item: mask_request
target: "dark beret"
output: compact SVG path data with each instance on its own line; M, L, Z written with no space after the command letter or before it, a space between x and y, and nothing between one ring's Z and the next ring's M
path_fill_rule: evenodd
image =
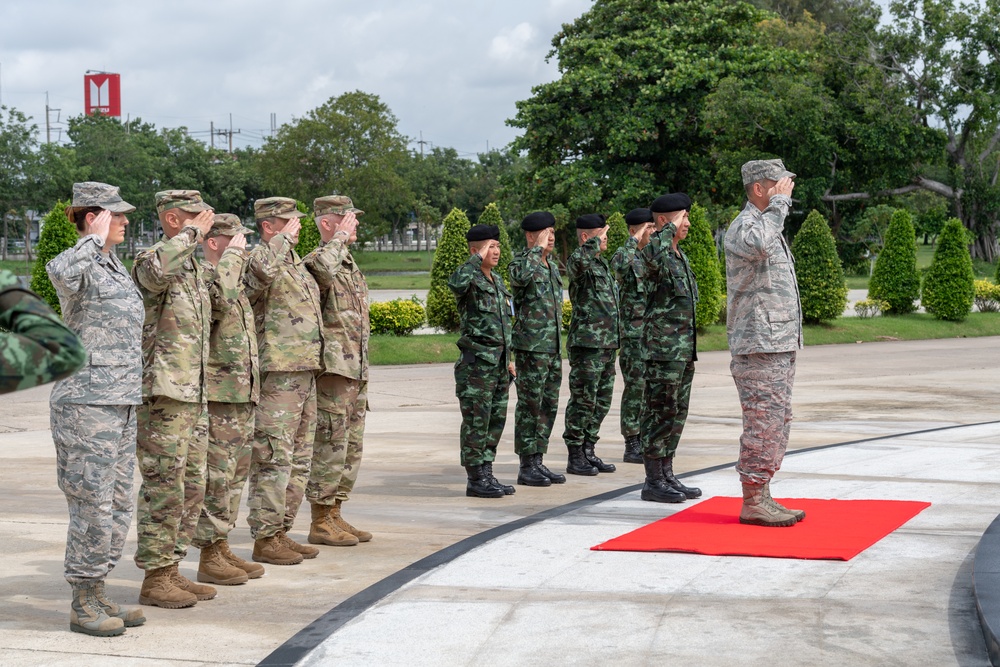
M576 220L576 229L598 229L606 226L606 216L599 214L587 214L579 216Z
M674 212L684 210L690 210L692 203L690 198L684 193L674 193L664 195L656 199L650 206L651 211L655 213L661 213Z
M499 240L500 236L499 226L493 225L487 225L477 224L472 227L466 235L467 242L475 242L491 240Z
M628 212L625 216L626 223L630 226L643 224L653 222L653 215L649 208L637 208Z
M554 215L546 211L537 211L529 214L522 219L521 228L525 231L540 231L547 228L555 226L556 221Z

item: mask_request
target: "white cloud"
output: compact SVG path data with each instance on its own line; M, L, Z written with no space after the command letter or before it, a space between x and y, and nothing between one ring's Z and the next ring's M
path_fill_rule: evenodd
M502 31L492 39L488 54L491 59L506 62L524 60L529 54L530 48L534 40L536 32L532 25L523 21L512 29Z

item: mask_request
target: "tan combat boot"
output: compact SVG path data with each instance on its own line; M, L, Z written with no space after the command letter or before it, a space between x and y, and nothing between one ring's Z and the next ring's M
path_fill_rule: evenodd
M328 505L316 504L311 504L312 518L308 540L309 544L322 544L332 546L356 546L359 542L357 537L341 529L331 521L330 514L332 507Z
M181 589L196 596L197 600L202 601L210 600L216 597L217 593L216 589L210 586L195 583L180 574L177 563L171 567L171 577L174 584Z
M330 518L333 524L342 530L356 537L359 542L369 542L372 538L372 533L355 528L344 519L341 514L341 507L342 501L338 498L330 514Z
M258 562L264 562L277 565L292 565L301 563L303 559L302 555L286 546L280 538L278 534L272 536L256 540L254 546L252 556L252 560Z
M175 609L193 606L197 603L198 599L195 595L179 588L174 582L170 571L177 567L174 565L146 572L140 592L139 599L140 604L151 606L157 606L169 609Z
M278 531L277 536L284 546L293 551L299 554L305 559L311 559L316 558L320 551L314 547L312 547L298 543L287 536L286 531Z
M107 615L113 617L122 619L126 628L141 626L146 620L146 619L140 607L125 607L112 600L106 596L105 583L103 580L96 584L95 596L98 603Z
M764 485L759 486L743 484L743 503L740 515L740 523L770 527L786 527L793 526L797 521L794 515L781 510L775 505L767 502L764 497Z
M201 549L197 578L199 582L221 585L238 585L248 582L247 573L229 562L225 557L219 545L221 543L217 542Z
M71 603L70 630L76 632L99 637L107 637L118 636L125 632L124 622L121 618L109 616L101 607L97 600L96 593L96 585L93 583L73 585L73 599Z
M229 547L227 540L220 540L218 543L220 550L228 562L244 571L249 579L256 579L262 577L265 572L265 568L258 564L246 561L232 553Z
M795 516L797 521L802 521L806 515L805 511L801 510L787 508L776 501L772 498L769 487L769 483L764 485L764 497L765 501L773 505L781 511Z

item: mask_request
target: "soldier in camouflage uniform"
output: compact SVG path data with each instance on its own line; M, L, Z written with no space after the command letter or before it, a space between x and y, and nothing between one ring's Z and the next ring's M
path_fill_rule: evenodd
M517 483L532 486L544 486L565 483L565 476L551 472L543 463L556 417L562 376L561 345L561 331L563 292L562 280L555 258L550 256L554 243L555 216L548 212L532 212L523 219L521 226L525 233L527 249L516 256L508 266L516 314L512 335L518 381L515 414L515 453L521 458Z
M698 287L688 259L678 245L687 235L690 224L688 218L692 200L683 192L658 197L650 206L655 222L656 232L639 256L648 288L641 343L646 351L644 405L641 423L641 436L646 477L641 496L643 500L674 503L701 496L700 489L683 485L673 473L673 460L687 417L697 351L695 308L698 298Z
M493 475L492 466L505 424L509 387L516 374L514 363L510 360L512 300L500 277L491 274L500 259L499 228L493 225L474 225L467 234L471 257L450 276L448 286L456 296L461 325L461 336L457 344L462 353L455 366L456 391L463 418L460 436L460 459L468 475L466 495L471 497L496 498L514 494L514 486L501 484Z
M128 214L136 209L121 198L118 188L101 182L74 183L72 204L67 210L68 218L75 223L81 237L74 247L66 250L47 263L46 270L58 296L65 323L83 340L89 359L83 370L56 384L50 396L50 421L56 452L58 485L68 499L69 519L65 557L65 576L73 589L70 627L73 631L99 636L115 636L146 621L140 608L123 608L105 596L105 578L120 560L134 509L133 483L136 446L136 410L142 401L142 373L141 340L144 312L142 299L126 268L111 249L124 240Z
M321 245L302 260L319 285L322 306L324 347L324 371L317 381L318 420L309 480L306 491L311 507L312 519L308 541L313 544L352 546L372 540L372 533L354 527L341 516L341 505L347 501L357 479L362 456L368 385L368 343L370 336L368 286L350 251L350 245L356 241L357 217L365 212L354 207L351 198L341 195L316 198L313 203L315 220L321 237Z
M777 527L791 526L805 518L804 511L785 508L770 496L769 482L781 464L788 440L792 417L791 396L795 370L796 351L802 347L802 314L792 254L783 236L784 221L791 207L794 174L786 170L781 160L753 160L742 165L742 178L749 202L731 224L725 236L727 284L727 334L732 357L731 368L741 401L743 425L737 469L742 483L744 501L740 516L741 523Z
M570 256L567 264L572 315L567 343L569 350L570 372L569 378L570 396L566 409L564 439L569 452L567 473L592 476L602 472L615 472L615 466L602 461L594 452L600 427L611 406L615 374L615 356L618 345L618 310L617 287L607 263L599 254L607 247L607 226L604 215L588 214L576 219L580 247Z
M293 565L318 555L318 549L294 541L289 536L308 481L317 420L316 377L322 366L322 322L319 288L295 251L302 216L292 198L272 197L255 201L255 215L262 242L251 251L244 277L247 295L254 311L261 372L261 389L255 419L248 497L249 523L255 542L252 560L280 565Z
M197 191L169 190L155 193L156 206L164 238L136 256L131 273L142 294L145 310L143 333L143 402L138 411L138 461L143 481L139 496L137 565L145 572L139 603L173 609L193 606L198 601L214 598L216 589L190 581L177 570L194 535L204 498L208 423L204 378L208 360L212 305L201 268L194 256L197 245L213 224L213 213Z
M263 576L265 570L261 565L246 561L232 553L228 544L229 531L235 526L241 494L249 472L255 407L258 399L260 385L256 339L252 309L243 289L243 271L247 260L246 235L252 233L236 215L216 214L211 228L202 241L205 259L200 266L208 284L212 307L209 361L206 369L205 390L208 400L208 444L205 501L199 517L194 543L201 551L197 580L208 584L235 585Z
M640 418L643 405L644 371L644 357L642 341L642 330L647 292L647 286L639 259L639 252L648 244L653 220L651 210L644 208L637 208L625 215L630 237L611 259L611 267L617 280L619 291L619 364L624 382L620 411L621 432L625 440L624 463L642 463L640 436Z

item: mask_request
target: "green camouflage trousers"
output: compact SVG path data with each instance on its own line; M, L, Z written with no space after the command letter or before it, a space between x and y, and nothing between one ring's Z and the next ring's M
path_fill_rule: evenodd
M280 531L291 531L308 480L317 419L315 375L313 371L267 372L262 374L259 402L256 408L248 496L249 515L248 520L253 537L258 540L273 536Z
M69 512L69 522L64 564L66 580L71 584L103 580L120 560L134 509L133 483L136 447L136 406L124 405L52 404L49 415L56 452L58 486L66 496Z
M475 466L495 460L497 447L505 425L509 391L510 376L506 363L490 364L477 357L468 364L461 359L455 365L456 394L459 400L463 419L460 432L460 461L463 466Z
M182 560L193 537L204 500L208 429L207 406L202 403L187 403L161 396L156 396L145 400L137 413L137 452L139 468L143 479L138 502L138 542L135 562L140 568L149 571L169 566Z
M208 402L208 445L205 498L193 543L197 548L204 548L218 541L227 539L229 532L235 525L243 488L248 476L252 449L251 444L254 422L254 405L250 403L234 403Z
M622 338L619 353L619 365L624 382L624 389L621 397L620 416L621 433L625 438L640 434L640 422L643 406L645 361L644 360L644 349L641 338Z
M641 441L644 455L648 458L674 457L685 425L689 407L692 383L694 374L694 361L678 361L674 362L650 361L646 363L644 403L641 422Z
M601 424L609 412L612 401L614 387L616 350L612 349L582 348L573 346L569 350L570 371L569 376L570 397L567 404L563 438L567 447L580 446L597 443Z
M514 435L515 453L519 455L532 455L536 453L546 453L558 410L559 395L562 376L562 362L559 354L537 353L517 350L515 360L517 375L516 387L517 399L515 410L515 431Z
M336 500L346 501L356 482L362 458L365 421L367 406L367 381L348 378L337 374L322 374L317 381L317 398L318 418L309 479L305 494L311 504L334 505Z
M762 485L767 483L780 468L789 438L792 415L791 395L794 381L796 358L796 352L764 353L745 355L734 355L731 362L731 370L740 398L743 421L743 432L740 439L740 455L736 469L743 484Z

